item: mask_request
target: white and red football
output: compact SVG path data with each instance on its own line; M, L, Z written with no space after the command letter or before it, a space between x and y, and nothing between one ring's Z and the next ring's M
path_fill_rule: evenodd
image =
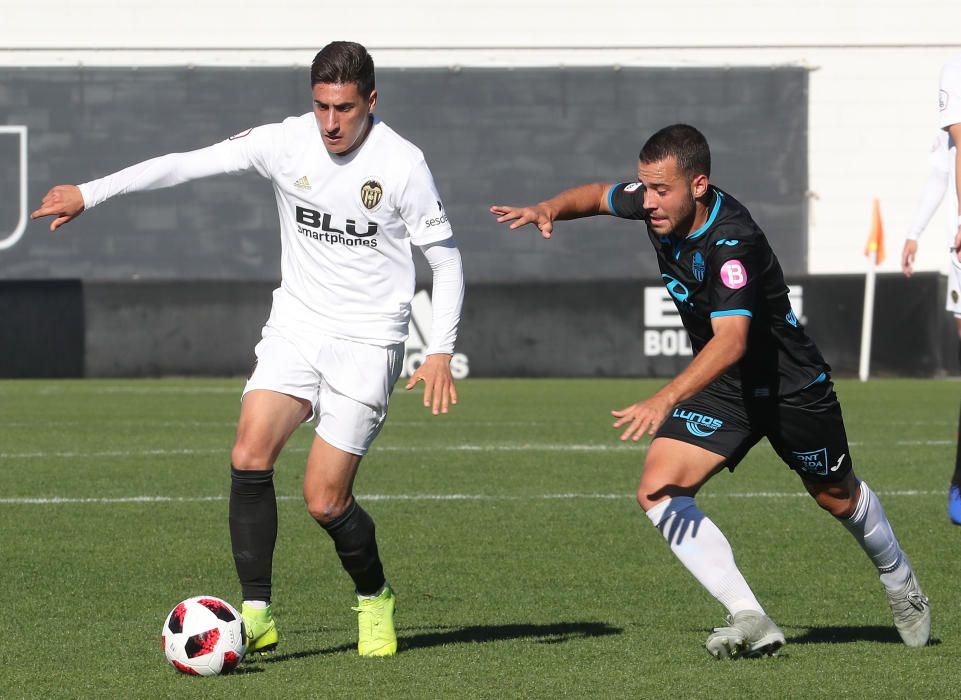
M230 673L243 659L246 649L245 631L242 618L236 609L223 600L212 596L196 596L183 601L172 610L164 623L162 631L163 647L166 658L178 671L191 675L210 676Z

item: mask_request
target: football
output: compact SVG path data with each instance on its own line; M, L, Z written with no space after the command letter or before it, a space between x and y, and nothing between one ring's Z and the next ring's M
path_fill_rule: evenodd
M236 609L223 600L212 596L196 596L183 601L172 610L163 624L162 635L164 654L171 665L183 674L206 676L231 673L243 658L246 650L245 632L242 618Z

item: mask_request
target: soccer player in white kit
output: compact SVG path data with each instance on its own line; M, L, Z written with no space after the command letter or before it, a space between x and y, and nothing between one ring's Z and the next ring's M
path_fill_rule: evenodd
M316 418L316 434L305 466L304 497L309 514L327 531L358 595L359 654L366 657L395 654L394 593L386 580L376 544L374 522L353 497L352 486L360 461L385 422L389 395L400 374L415 280L411 243L421 248L433 271L433 324L425 361L413 374L405 388L424 382L424 404L437 416L458 400L450 368L464 288L461 260L445 210L421 151L373 115L377 99L373 62L363 45L335 41L318 52L310 69L314 112L251 129L204 149L160 156L83 185L59 185L50 190L32 217L54 216L51 231L117 194L167 187L193 179L253 169L272 181L280 219L282 280L256 350L257 364L244 390L236 439L231 454L230 532L233 554L244 597L242 609L250 652L276 649L279 635L270 609L272 557L277 533L277 511L272 469L282 447L301 423Z
M908 278L912 273L919 237L930 221L945 195L948 191L949 224L946 246L949 258L946 309L954 315L961 341L961 161L961 150L957 147L961 139L961 54L955 54L943 65L940 78L939 105L939 130L931 148L929 173L915 217L906 239L902 253L902 270ZM947 509L950 521L961 526L961 417L959 417L958 442L956 449L956 462L949 489ZM959 359L961 359L961 343L959 341Z

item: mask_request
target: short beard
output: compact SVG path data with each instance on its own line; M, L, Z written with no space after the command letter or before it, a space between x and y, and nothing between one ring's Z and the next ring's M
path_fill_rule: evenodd
M693 225L696 212L696 201L692 194L691 196L689 210L681 216L677 224L666 235L677 238L684 238L693 232ZM676 235L679 231L686 231L682 236Z

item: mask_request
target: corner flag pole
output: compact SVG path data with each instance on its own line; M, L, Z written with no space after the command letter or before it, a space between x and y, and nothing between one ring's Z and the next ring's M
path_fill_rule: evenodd
M870 370L870 360L872 341L876 272L876 268L884 259L883 229L880 212L880 202L874 198L871 228L864 254L870 259L865 279L864 305L863 309L859 372L859 380L867 381Z

